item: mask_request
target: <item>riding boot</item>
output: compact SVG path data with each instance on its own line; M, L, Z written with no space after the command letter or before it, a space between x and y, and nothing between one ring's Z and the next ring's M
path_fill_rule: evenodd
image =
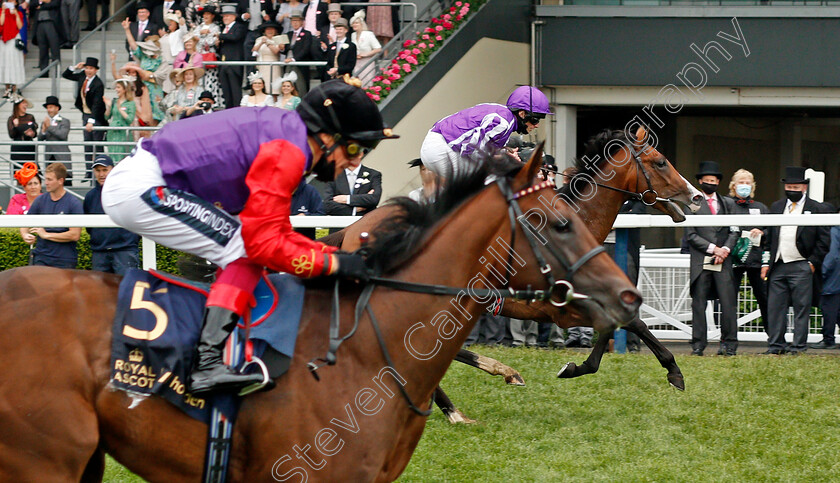
M210 306L206 308L204 321L189 383L189 389L192 395L203 395L216 392L236 392L249 385L262 382L263 378L262 374L242 374L223 363L223 352L226 340L235 327L239 317L235 312L218 306Z

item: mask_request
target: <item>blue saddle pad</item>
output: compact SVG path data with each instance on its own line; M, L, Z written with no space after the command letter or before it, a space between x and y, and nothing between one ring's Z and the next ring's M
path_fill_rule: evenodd
M114 387L143 395L159 395L180 408L194 418L208 423L211 409L214 405L232 421L235 417L237 402L233 396L213 396L211 400L193 397L185 390L194 351L202 327L204 306L210 285L190 281L155 271L131 270L124 277L119 288L118 303L113 328L111 364L111 383ZM304 287L300 280L288 274L272 274L262 279L255 290L256 307L252 311L252 325L249 338L254 342L255 355L260 356L267 346L291 358L293 354L303 305ZM231 365L238 367L245 361L241 341L244 336L244 324L240 320L240 328L228 344L227 359Z

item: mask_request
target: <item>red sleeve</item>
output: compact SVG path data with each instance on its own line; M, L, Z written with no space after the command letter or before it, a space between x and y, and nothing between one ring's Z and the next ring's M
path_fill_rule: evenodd
M247 256L256 263L277 271L281 271L305 278L329 274L332 270L330 254L338 249L309 239L293 230L290 222L291 198L304 173L306 162L305 155L298 147L286 140L274 140L262 145L246 177L246 183L250 190L250 195L240 216L244 243Z

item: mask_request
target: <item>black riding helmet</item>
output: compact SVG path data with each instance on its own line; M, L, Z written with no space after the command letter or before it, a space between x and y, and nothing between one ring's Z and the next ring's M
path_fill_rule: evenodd
M319 179L332 178L335 171L328 175L326 167L331 167L333 163L327 163L325 157L340 145L346 145L351 140L359 144L366 151L375 148L382 139L394 139L400 137L391 133L391 129L385 127L381 114L377 106L360 87L358 79L346 77L332 80L320 84L305 94L296 110L306 125L310 134L325 133L333 137L335 144L329 149L323 143L319 146L324 153L321 160L315 164L315 172ZM316 142L321 143L320 139L316 137ZM357 152L348 152L352 156Z

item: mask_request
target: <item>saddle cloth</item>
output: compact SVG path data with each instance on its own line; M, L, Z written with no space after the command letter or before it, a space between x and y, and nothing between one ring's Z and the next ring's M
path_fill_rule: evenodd
M191 281L156 271L130 270L120 284L116 315L114 320L111 359L111 383L114 387L139 395L159 395L192 417L204 422L209 422L211 409L214 405L233 421L237 408L237 398L230 394L198 399L187 392L186 387L194 353L202 327L204 306L210 285ZM271 350L281 353L286 361L293 355L303 303L304 287L300 280L288 274L274 274L263 277L255 290L256 307L252 309L250 337L256 357ZM244 323L240 320L239 328L228 341L226 363L239 368L245 359L241 342L244 337Z

